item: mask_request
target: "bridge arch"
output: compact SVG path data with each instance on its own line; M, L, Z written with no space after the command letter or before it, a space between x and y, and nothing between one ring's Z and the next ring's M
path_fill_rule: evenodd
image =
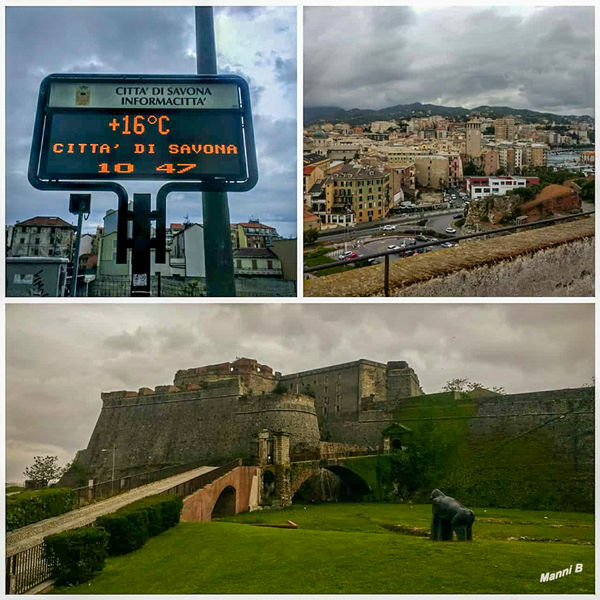
M211 513L211 519L226 516L232 516L236 514L236 509L237 493L236 488L231 485L227 485L220 493L213 506Z
M307 469L302 475L292 482L291 490L292 494L292 502L297 493L300 497L303 493L308 493L308 489L311 484L315 485L315 478L319 476L322 469L329 471L338 477L340 481L340 490L341 496L346 500L359 500L366 495L370 494L372 490L366 481L349 467L338 464L315 464L312 469Z

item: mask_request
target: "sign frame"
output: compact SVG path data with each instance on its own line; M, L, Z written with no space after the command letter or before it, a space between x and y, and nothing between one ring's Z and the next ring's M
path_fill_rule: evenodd
M184 191L247 191L253 188L258 180L258 173L249 88L247 83L242 77L235 75L165 75L51 74L43 79L40 86L29 164L28 177L31 184L38 189L94 190L103 191L109 189L116 191L116 187L123 188L117 181L134 180L167 184L174 182ZM150 175L130 175L126 177L98 177L69 173L63 174L58 178L42 174L42 161L48 149L42 145L48 141L45 136L49 116L56 111L56 107L49 107L51 86L55 82L65 82L75 84L98 83L119 84L135 86L148 85L205 85L230 84L235 85L238 91L240 103L239 108L207 108L198 110L225 112L234 112L240 116L246 163L246 176L240 179L227 176L211 176L203 175L182 178L154 177ZM63 112L80 110L101 113L111 109L88 107L59 109ZM130 111L148 110L144 107L132 106ZM162 110L171 110L187 111L192 109L166 109ZM123 112L122 108L113 110Z

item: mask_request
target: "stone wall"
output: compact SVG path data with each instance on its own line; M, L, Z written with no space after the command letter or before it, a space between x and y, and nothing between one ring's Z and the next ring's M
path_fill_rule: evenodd
M291 451L305 451L311 448L318 449L320 437L313 399L302 395L290 394L261 393L254 395L240 394L244 387L239 378L234 377L212 382L204 382L204 387L189 383L184 391L176 386L159 386L156 391L144 387L137 392L114 392L103 394L103 407L86 450L79 453L79 459L91 468L93 478L97 480L109 479L112 471L113 447L115 447L115 468L117 477L155 469L166 465L182 463L218 464L237 457L252 457L256 452L256 434L263 429L278 431L283 430L289 432Z
M418 378L405 361L392 361L385 364L362 359L357 361L281 376L280 381L292 391L297 391L314 396L321 434L324 441L331 441L355 443L354 439L348 440L339 437L339 431L344 429L342 424L356 422L363 410L367 407L383 406L388 400L417 395L422 393Z
M396 296L422 297L429 296L474 296L481 297L504 296L576 297L583 296L594 296L594 238L588 238L559 246L516 257L512 259L434 278L426 282L418 283L396 290Z

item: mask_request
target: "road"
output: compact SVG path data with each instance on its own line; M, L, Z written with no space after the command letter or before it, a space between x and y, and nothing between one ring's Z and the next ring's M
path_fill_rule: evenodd
M453 215L458 214L462 212L462 208L452 208L454 209L436 212L431 215L427 212L420 212L405 216L394 216L387 219L379 220L371 226L363 228L349 228L347 232L343 230L339 231L324 232L319 235L319 241L328 243L338 242L351 241L370 236L381 231L382 226L392 224L400 226L404 225L413 224L423 219L433 220L437 217L445 217L449 223Z

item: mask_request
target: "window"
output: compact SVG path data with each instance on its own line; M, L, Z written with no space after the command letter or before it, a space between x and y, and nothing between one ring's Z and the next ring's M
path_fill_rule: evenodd
M257 268L257 261L256 259L252 259L252 269L256 270Z
M25 238L20 238L20 243L23 244L25 243Z
M36 238L35 239L35 243L37 246L40 242L40 238L38 237Z
M268 260L267 263L267 268L271 270L272 268L273 270L273 264L272 260Z
M242 269L242 260L240 259L236 259L236 265L238 269Z

